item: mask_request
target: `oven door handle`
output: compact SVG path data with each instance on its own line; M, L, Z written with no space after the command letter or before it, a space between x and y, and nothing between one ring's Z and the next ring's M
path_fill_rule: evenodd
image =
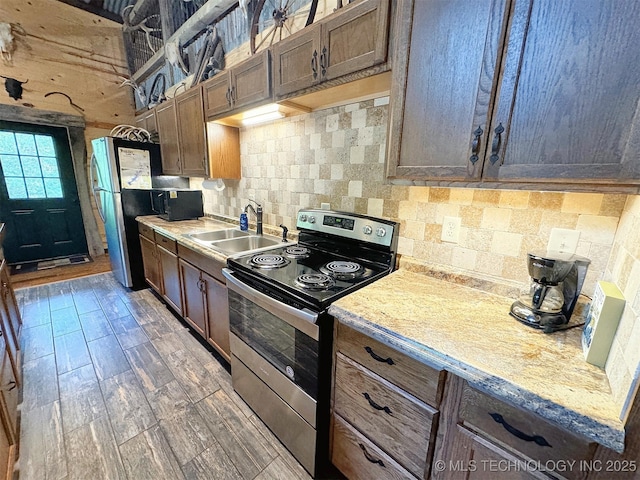
M287 323L309 336L315 340L319 340L319 328L316 324L319 314L308 309L299 309L288 305L268 296L246 284L233 275L234 271L225 267L222 272L227 281L227 287L252 302L260 306L271 313L277 316Z

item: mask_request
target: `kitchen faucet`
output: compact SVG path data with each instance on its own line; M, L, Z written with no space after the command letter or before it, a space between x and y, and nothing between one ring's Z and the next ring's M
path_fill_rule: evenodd
M244 209L245 214L249 209L256 217L257 222L256 229L256 235L263 235L263 210L261 205L253 200L248 200L255 203L258 209L256 209L249 203Z

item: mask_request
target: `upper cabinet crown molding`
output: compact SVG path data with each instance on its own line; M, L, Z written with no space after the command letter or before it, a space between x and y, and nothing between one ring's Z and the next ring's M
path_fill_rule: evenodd
M479 2L423 0L400 0L395 30L400 34L394 54L387 164L387 176L392 182L567 190L638 192L640 184L640 112L637 108L640 98L640 52L637 48L640 38L635 20L640 14L638 2L593 2L588 9L582 0L483 0Z

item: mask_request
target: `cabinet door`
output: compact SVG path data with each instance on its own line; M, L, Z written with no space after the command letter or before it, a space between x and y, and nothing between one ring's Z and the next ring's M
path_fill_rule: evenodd
M640 183L640 163L638 159L640 136L640 112L637 107L640 100L640 55L639 2L604 2L596 0L516 0L500 88L491 129L492 140L499 125L504 128L500 148L494 158L489 150L485 162L485 178L504 180L527 180L565 184L569 178L574 182Z
M370 67L385 61L387 56L388 32L388 17L389 5L388 0L371 0L346 7L342 11L329 19L322 26L322 45L320 55L320 71L322 80L332 79Z
M142 128L152 133L157 132L157 127L156 123L155 110L152 109L136 117L135 121L135 125L140 128Z
M444 461L444 469L439 469L438 478L453 480L463 478L470 480L492 480L497 478L509 480L549 479L546 475L541 472L535 471L536 462L526 462L508 453L492 443L474 434L465 428L458 425L454 433L453 446L450 459ZM543 461L541 465L546 465Z
M251 106L270 99L271 95L271 78L270 69L269 50L265 50L243 62L231 70L231 95L234 110Z
M198 86L175 98L180 157L182 168L182 174L186 176L195 176L206 177L208 174L208 167L205 134L205 127L202 98L202 88Z
M163 297L173 308L178 314L182 315L182 291L180 281L178 258L175 254L158 245L156 246L159 262L161 267L163 290Z
M176 116L174 100L169 100L156 107L156 118L161 150L163 174L168 174L177 175L181 174L181 165L179 153L178 136Z
M3 423L6 423L7 431L7 435L11 443L18 443L19 434L18 417L19 386L14 375L11 362L7 354L4 354L1 361L2 365L0 372L0 407L2 411Z
M203 91L205 115L207 119L226 112L230 111L232 107L230 88L230 72L222 72L203 83Z
M205 303L203 291L204 289L201 277L201 271L197 268L181 259L179 259L180 272L183 294L183 318L188 321L197 332L202 336L206 338L206 320Z
M320 81L320 40L321 24L313 24L286 39L275 44L273 48L274 88L275 97L277 98L312 86Z
M0 270L0 300L6 312L13 337L18 349L20 344L19 340L21 331L22 323L21 317L14 292L11 283L8 266L4 260L3 261Z
M453 0L444 2L440 0L401 0L398 6L395 29L399 34L395 41L394 61L390 102L390 128L388 138L387 177L420 180L464 180L477 179L481 176L483 152L489 135L487 122L495 87L496 67L499 63L509 3L505 0Z
M210 178L235 179L241 179L241 173L239 128L219 124L214 122L208 122L206 126L207 130L207 138Z
M159 263L157 256L156 243L141 235L139 236L143 261L144 273L145 279L153 289L162 294L162 284L161 273Z
M206 291L206 304L208 327L207 341L228 361L230 361L229 322L229 310L227 292L227 287L216 279L202 271L202 278Z

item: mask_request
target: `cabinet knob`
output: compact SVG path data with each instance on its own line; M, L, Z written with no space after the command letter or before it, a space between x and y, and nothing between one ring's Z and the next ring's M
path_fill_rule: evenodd
M499 153L501 145L501 135L505 130L501 122L494 131L495 135L492 143L492 147L490 159L491 163L494 164L498 161L499 157Z

